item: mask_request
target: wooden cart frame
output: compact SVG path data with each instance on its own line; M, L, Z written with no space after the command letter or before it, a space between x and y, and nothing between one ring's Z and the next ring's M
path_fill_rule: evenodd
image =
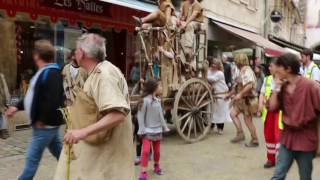
M171 113L172 120L180 136L187 142L191 143L196 142L206 137L210 129L215 99L212 93L213 90L207 80L207 75L208 63L206 59L207 49L207 42L206 31L199 28L195 32L194 40L193 55L196 65L195 69L191 76L184 81L179 81L179 86L178 90L173 91L169 97L163 97L163 108ZM150 65L149 68L153 63L152 56L147 49L150 48L147 45L146 40L152 41L151 46L152 47L157 47L157 42L149 36L159 38L161 34L170 39L171 46L175 54L175 61L178 62L179 74L180 76L184 76L183 68L185 67L182 61L182 58L186 58L186 54L181 43L181 37L182 33L178 29L174 30L160 27L155 27L146 29L136 28L140 42L141 40L141 48L144 52L144 56L140 58L139 65L140 63L140 75L143 80L146 77L142 77L143 72L148 70L144 69L146 64ZM131 106L134 108L137 104L138 100L141 96L132 94L131 99ZM148 73L153 76L152 68L150 68ZM135 86L138 87L139 83ZM183 78L179 77L180 80Z

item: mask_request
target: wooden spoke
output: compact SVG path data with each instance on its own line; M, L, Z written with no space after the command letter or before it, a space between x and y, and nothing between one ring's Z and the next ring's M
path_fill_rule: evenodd
M208 91L206 91L202 96L198 102L197 101L197 106L201 105L200 104L208 93Z
M179 118L178 122L182 121L184 119L190 115L191 115L191 112L186 113L184 116L183 116L180 118Z
M180 110L187 111L191 111L191 109L186 107L183 107L179 106L178 109Z
M193 124L192 117L189 118L191 119L188 131L188 136L186 137L190 138L192 128Z
M183 97L181 97L182 101L191 109L192 107L187 100Z
M193 120L193 124L194 128L193 126L194 132L195 137L199 136L197 134L197 126L196 121L197 121L195 117L192 117Z
M202 89L202 85L199 89L198 87L198 92L197 93L195 102L198 102L198 99L200 95Z
M192 85L194 84L191 84L189 88L187 90L187 98L188 96L187 100L188 99L190 104L193 106L195 105L192 99L193 99L192 94Z
M206 111L201 111L202 114L212 114L212 112Z
M191 120L191 116L189 116L182 129L181 130L182 134L184 132L187 126Z
M201 124L201 126L204 130L206 128L203 117L202 117L199 115L197 115L197 116L199 120L199 124Z
M200 109L211 103L210 99L209 101L206 102L200 105L199 104L199 109Z
M197 84L194 83L193 85L192 94L192 101L195 102L196 102L196 91L197 87L196 89L197 85Z

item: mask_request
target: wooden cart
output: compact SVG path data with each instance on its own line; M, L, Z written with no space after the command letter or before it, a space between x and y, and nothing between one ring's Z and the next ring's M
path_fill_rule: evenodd
M180 32L179 29L172 29L156 27L148 28L149 29L136 28L139 40L141 43L141 54L139 62L140 66L140 75L142 79L156 78L152 66L158 62L160 70L164 66L163 61L163 54L161 54L157 48L161 43L161 39L165 38L174 52L175 57L173 61L175 65L175 70L178 75L178 82L174 82L176 87L170 89L168 95L164 96L162 100L164 109L171 119L167 118L168 121L174 124L180 136L187 142L191 143L196 142L204 138L209 133L213 111L213 104L215 101L213 94L213 90L207 80L207 75L208 63L206 59L207 47L207 42L206 31L199 27L195 32L192 54L188 53L190 62L187 59L187 54L184 49L181 39L183 32ZM133 109L136 106L141 94L141 88L142 84L137 83L131 95L131 105ZM150 58L157 54L159 58ZM191 62L192 60L194 65L192 69Z

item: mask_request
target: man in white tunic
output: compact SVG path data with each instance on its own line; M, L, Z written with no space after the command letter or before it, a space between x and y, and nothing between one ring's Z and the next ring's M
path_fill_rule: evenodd
M109 62L104 60L106 55L105 51L105 39L95 34L85 34L78 39L75 55L78 64L88 72L88 78L85 83L83 90L78 91L75 102L70 108L71 128L67 133L64 138L66 144L72 145L73 156L70 165L70 171L68 170L67 155L64 150L61 155L55 176L55 180L65 180L68 175L71 180L134 180L134 162L132 129L128 91L127 85L124 77L120 70ZM64 149L68 148L65 144Z

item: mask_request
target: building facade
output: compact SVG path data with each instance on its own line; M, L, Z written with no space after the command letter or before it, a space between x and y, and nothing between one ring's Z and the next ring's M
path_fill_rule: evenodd
M263 19L264 7L264 1L262 0L208 0L204 0L202 3L205 10L206 16L210 19L218 21L249 31L260 34L262 32L261 25L261 20Z
M208 37L209 41L208 46L208 55L217 57L221 56L222 52L226 52L233 55L237 52L246 52L250 59L260 59L264 58L264 55L267 51L273 55L278 55L282 48L272 43L263 37L264 33L264 26L267 18L266 15L266 4L265 0L222 0L224 1L216 0L204 0L202 3L205 8L205 12L208 22Z
M302 5L303 0L299 1L300 0L270 0L266 1L266 7L267 7L266 11L268 15L265 22L265 34L277 39L291 43L298 46L304 46L305 42L304 19L304 8ZM282 19L278 22L272 22L270 16L274 11L280 12Z
M306 13L305 11L306 16L305 17L306 39L306 47L315 49L319 54L320 50L320 0L308 0L305 4L306 8L305 9Z

